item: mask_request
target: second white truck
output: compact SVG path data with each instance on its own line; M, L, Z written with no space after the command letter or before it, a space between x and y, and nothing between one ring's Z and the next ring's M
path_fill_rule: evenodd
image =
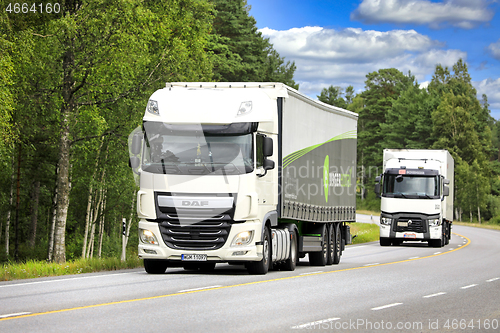
M384 149L383 156L383 174L376 178L375 192L381 196L380 241L380 246L397 245L405 241L427 241L429 246L441 247L448 243L451 238L451 232L453 217L454 160L447 150L391 149Z

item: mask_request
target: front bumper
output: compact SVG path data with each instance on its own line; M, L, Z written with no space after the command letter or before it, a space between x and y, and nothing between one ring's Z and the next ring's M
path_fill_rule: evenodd
M140 259L159 259L173 261L181 263L183 254L207 254L207 261L218 262L260 261L262 258L263 245L256 245L261 241L262 225L258 220L232 224L229 234L225 243L221 248L214 250L173 249L167 246L163 240L158 223L154 222L149 222L145 220L140 220L139 225L139 229L150 230L155 236L158 241L158 245L146 244L139 241L138 252ZM232 241L236 235L244 231L253 231L253 240L247 245L231 246Z
M391 225L380 225L380 237L383 238L397 239L410 240L424 240L437 239L441 239L442 235L442 225L433 227L428 227L425 233L414 232L410 231L404 232L399 232L393 231Z

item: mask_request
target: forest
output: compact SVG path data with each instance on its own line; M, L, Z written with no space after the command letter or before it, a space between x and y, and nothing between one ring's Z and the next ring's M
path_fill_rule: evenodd
M358 131L357 172L359 197L357 204L357 209L379 210L380 204L373 191L374 185L374 178L382 172L382 152L384 148L435 149L447 149L455 160L455 177L454 220L482 222L488 220L496 224L500 224L500 186L499 123L491 117L486 94L478 101L476 89L473 87L466 63L461 59L451 69L437 64L431 82L423 88L410 73L404 74L396 69L381 69L366 75L365 90L356 95L352 86L345 88L331 86L323 89L318 99L326 103L345 108L358 113Z
M140 124L149 95L169 82L192 81L281 82L300 90L294 80L295 62L284 59L258 30L245 0L68 0L44 13L33 11L32 1L18 13L3 11L0 16L0 162L4 171L0 176L0 262L12 261L45 260L60 263L79 258L119 257L121 253L122 224L125 219L128 236L127 256L137 255L137 220L134 201L137 189L128 162L128 134ZM437 64L432 81L427 87L421 87L410 73L402 73L396 69L382 69L366 75L365 90L356 94L353 88L330 87L324 89L317 99L358 113L358 168L359 208L377 209L378 202L373 192L373 180L381 166L382 148L421 148L448 149L455 159L456 219L500 220L500 172L497 123L490 115L486 95L479 101L467 70L467 64L461 60L450 69Z

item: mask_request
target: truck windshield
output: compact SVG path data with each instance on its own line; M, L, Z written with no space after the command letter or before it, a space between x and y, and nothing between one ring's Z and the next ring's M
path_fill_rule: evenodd
M253 136L249 127L239 124L235 126L229 125L172 125L155 122L145 122L143 126L145 137L145 142L142 165L142 169L148 172L166 174L198 175L209 174L242 174L252 172L254 167L253 154Z
M420 198L425 198L434 199L439 198L440 194L439 189L439 176L412 176L406 175L386 174L384 177L384 182L383 195L387 197Z

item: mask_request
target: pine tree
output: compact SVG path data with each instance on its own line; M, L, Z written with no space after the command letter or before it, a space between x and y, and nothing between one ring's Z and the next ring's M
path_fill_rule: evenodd
M215 7L216 13L213 23L213 28L207 49L214 64L214 80L218 81L239 82L260 82L264 81L277 82L282 82L293 87L298 88L293 79L293 75L296 68L294 62L286 62L271 45L268 39L263 37L257 28L255 19L248 14L250 9L245 0L211 0Z

